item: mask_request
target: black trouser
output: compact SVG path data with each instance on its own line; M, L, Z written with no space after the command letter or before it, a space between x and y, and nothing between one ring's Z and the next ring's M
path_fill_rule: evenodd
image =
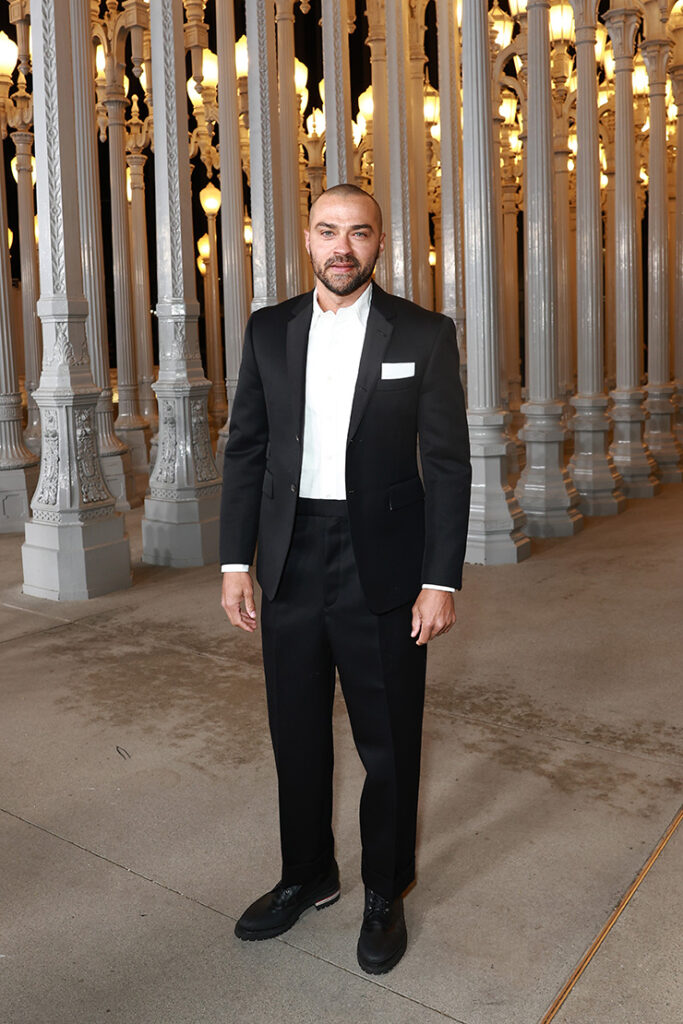
M414 879L416 823L426 658L426 647L418 647L411 635L411 604L377 616L369 610L358 578L344 502L320 502L300 498L291 546L276 599L262 601L262 632L270 727L278 775L281 842L285 885L309 881L327 869L335 853L331 826L333 757L332 718L335 672L337 667L356 746L366 772L360 808L363 882L386 899L399 894Z

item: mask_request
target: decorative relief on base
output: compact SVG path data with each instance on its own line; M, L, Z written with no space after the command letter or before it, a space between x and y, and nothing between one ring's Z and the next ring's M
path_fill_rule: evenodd
M177 425L176 421L175 408L172 402L162 401L160 411L160 447L153 475L153 483L175 483L176 477Z
M57 501L59 465L59 443L58 420L57 412L53 409L44 409L42 413L42 447L40 476L35 499L37 503L48 505L55 505Z
M195 465L196 478L200 483L216 478L215 464L212 455L205 402L203 399L194 399L191 403L191 437L192 449Z
M76 409L76 441L77 449L76 456L79 475L81 497L84 504L106 500L109 496L102 479L93 423L92 409L88 408Z
M50 367L63 364L79 366L84 365L87 361L87 352L84 336L78 352L74 347L72 338L69 331L69 324L65 322L58 322L55 326L55 340L54 345L46 349L45 366Z

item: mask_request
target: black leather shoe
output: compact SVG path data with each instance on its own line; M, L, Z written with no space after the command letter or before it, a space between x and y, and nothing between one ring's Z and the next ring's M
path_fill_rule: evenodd
M324 875L309 883L285 886L280 882L275 888L258 899L242 914L235 927L235 935L244 940L260 940L275 937L290 929L305 910L312 906L319 910L332 905L340 898L338 865L334 862L332 868Z
M357 949L358 962L362 969L368 974L383 974L389 972L402 958L407 946L407 934L403 909L403 901L401 895L389 901L366 887L365 908Z

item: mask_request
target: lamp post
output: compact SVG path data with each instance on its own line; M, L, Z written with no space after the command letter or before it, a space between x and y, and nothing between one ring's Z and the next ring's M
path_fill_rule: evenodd
M661 20L661 5L655 0L644 0L646 38L640 47L648 72L650 100L648 219L648 304L647 313L648 375L646 407L650 415L646 425L645 436L651 452L657 462L663 482L680 482L683 475L681 463L682 451L674 432L674 412L673 397L675 389L671 373L669 343L669 281L666 161L666 72L671 50L671 40L664 36Z
M676 107L675 166L675 249L673 286L674 292L674 330L673 335L676 414L676 435L679 443L683 444L683 0L676 0L670 15L670 27L674 42L670 73L673 89L673 99Z
M152 387L155 378L152 331L148 243L147 232L144 170L147 162L146 150L153 143L153 126L151 86L144 68L140 80L144 92L148 112L144 120L140 117L138 99L135 95L131 102L131 115L127 123L127 150L126 154L131 223L130 238L132 258L133 317L137 371L138 397L140 413L149 424L152 432L151 450L152 462L155 455L158 420L157 403Z
M201 85L198 85L194 77L187 79L187 92L192 105L196 125L190 135L190 160L199 155L206 168L208 178L212 177L214 169L219 168L219 154L213 143L214 129L218 117L217 102L218 68L217 56L206 47L203 52Z
M608 399L604 392L605 382L604 374L602 220L600 205L600 177L596 45L604 48L604 35L596 36L597 0L571 0L576 23L577 79L577 128L578 146L576 166L577 212L577 308L582 313L577 319L577 395L570 401L575 410L572 426L574 437L574 452L567 468L581 497L580 508L584 513L592 515L613 515L624 511L626 505L620 478L608 453L608 420L606 414Z
M557 302L557 342L559 398L563 401L565 422L569 423L572 413L569 401L574 389L573 370L573 352L576 340L572 333L572 297L570 263L569 190L569 108L573 95L569 90L574 61L567 50L575 41L574 16L569 3L551 5L549 13L551 48L551 75L553 86L553 132L554 178L556 197L555 213Z
M206 266L205 287L205 314L207 357L207 375L212 385L208 397L209 423L217 430L225 423L228 412L223 367L220 322L220 303L216 219L221 206L221 192L210 182L199 194L200 202L208 221L208 233L205 237L206 241L200 254L203 258Z
M8 127L12 129L11 136L15 151L21 270L25 384L27 395L27 423L24 433L24 444L35 454L40 454L40 416L33 394L38 386L42 353L42 333L36 310L38 294L38 277L37 256L33 225L34 211L35 160L32 155L33 135L31 130L33 119L32 97L26 90L25 72L31 71L27 52L24 65L19 48L3 32L0 36L0 122L4 139ZM10 98L9 91L13 83L12 75L18 57L20 62L16 90ZM21 44L21 33L17 24L18 38Z
M110 0L104 17L93 22L93 35L98 44L96 83L100 132L103 142L108 133L111 208L114 298L119 406L114 430L130 447L137 494L145 494L149 470L149 450L150 428L139 409L133 321L134 302L131 281L132 258L126 204L126 156L127 138L125 114L128 102L124 79L127 39L131 41L133 70L139 77L143 61L143 30L148 26L149 6L141 0L124 0L123 10Z
M9 247L4 246L7 239L10 246L4 173L0 182L0 532L19 532L29 515L29 504L37 483L39 458L26 446L22 434L22 404L14 359L11 324L11 283L9 261ZM0 127L2 139L6 136L7 122L8 85L18 57L18 48L4 33L0 33L0 95L2 103ZM4 147L0 141L0 158Z

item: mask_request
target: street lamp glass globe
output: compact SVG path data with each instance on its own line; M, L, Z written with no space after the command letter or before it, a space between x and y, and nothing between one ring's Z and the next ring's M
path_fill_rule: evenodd
M238 78L243 78L247 76L248 72L248 51L246 35L242 35L235 45L235 49L236 71Z
M549 15L549 27L551 43L564 44L570 44L574 42L575 35L573 10L568 0L558 0L550 6Z
M11 76L18 60L18 48L16 43L4 32L0 32L0 74Z
M207 216L211 215L215 215L219 212L221 204L221 194L219 189L210 181L205 188L201 190L199 194L200 202L204 211Z

